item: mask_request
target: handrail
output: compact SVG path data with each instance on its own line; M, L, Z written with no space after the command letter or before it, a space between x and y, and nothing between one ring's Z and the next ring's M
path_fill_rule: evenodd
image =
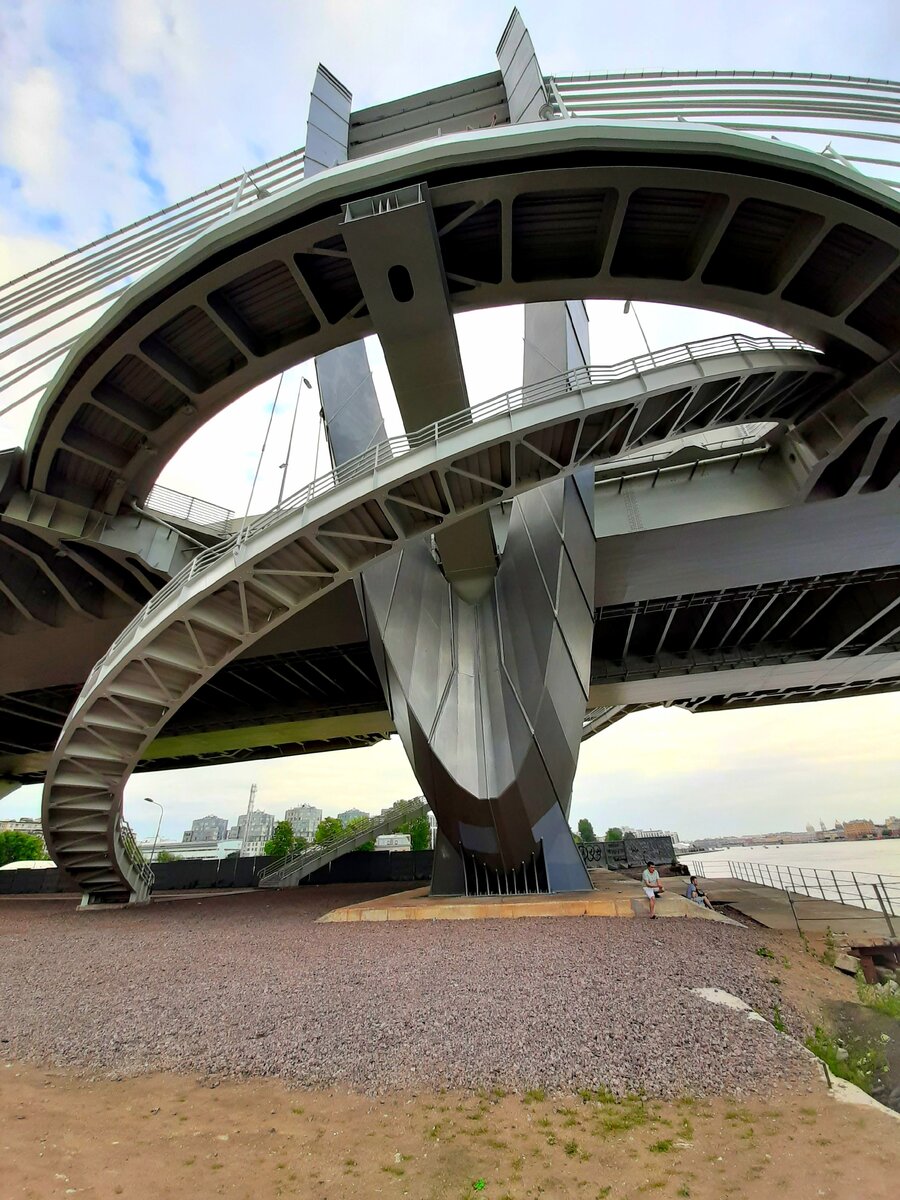
M146 885L148 892L152 889L155 879L155 875L140 849L130 826L119 813L115 828L115 839L123 848L127 861L142 882Z
M862 908L894 917L900 915L900 876L871 872L857 872L838 869L803 867L782 863L735 861L712 863L697 860L691 864L692 873L709 878L735 878L760 885ZM706 868L713 868L715 874L710 874ZM714 868L722 868L721 874Z
M398 818L412 818L429 810L423 795L397 803L388 810L370 818L367 825L361 824L350 833L331 842L291 852L268 865L259 872L257 878L258 882L277 876L290 875L298 864L313 869L318 860L339 856L341 847L358 840L362 837L363 841L371 840L383 826L396 822Z
M247 524L242 529L199 554L154 595L112 643L90 673L80 695L86 696L105 666L136 631L145 626L156 610L204 571L277 522L287 512L298 509L341 485L373 473L380 464L387 465L426 445L436 445L444 438L480 421L508 413L566 394L637 376L651 370L714 358L730 353L744 354L763 351L820 353L813 346L791 337L754 337L732 334L676 345L604 366L583 366L537 383L521 386L447 416L416 431L388 438L317 478Z

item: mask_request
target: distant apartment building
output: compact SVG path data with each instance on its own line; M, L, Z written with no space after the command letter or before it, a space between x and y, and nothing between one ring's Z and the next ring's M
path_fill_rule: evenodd
M183 843L200 842L216 842L226 839L228 831L228 824L227 819L212 815L208 815L192 822L191 829L183 834Z
M846 838L850 840L858 840L877 836L877 831L876 827L872 821L867 819L861 820L844 821L843 826L843 831Z
M294 836L302 836L308 841L312 841L315 835L316 829L321 821L323 815L321 810L310 805L304 804L286 810L284 819L290 822Z
M351 808L337 815L339 820L340 820L345 824L354 819L362 817L368 818L370 814L355 808Z
M36 818L21 817L16 819L9 818L0 820L0 832L11 831L18 832L39 838L46 850L46 846L43 835L41 821Z
M261 847L271 838L275 823L275 816L256 809L250 815L249 827L247 827L247 814L243 813L239 817L236 825L229 829L227 835L229 839L237 839L244 843L244 854L257 853L262 853Z

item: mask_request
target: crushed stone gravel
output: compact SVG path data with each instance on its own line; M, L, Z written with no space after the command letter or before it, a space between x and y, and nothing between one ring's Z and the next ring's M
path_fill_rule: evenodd
M176 901L132 910L77 914L69 900L0 900L0 1057L123 1074L160 1070L192 1071L211 1076L278 1076L303 1086L337 1085L372 1093L400 1088L606 1089L665 1097L767 1091L776 1083L812 1085L815 1069L804 1052L768 1024L707 1003L690 989L719 986L769 1017L778 1002L789 1030L799 1031L799 1017L783 1004L750 930L691 920L569 919L315 924L322 913L391 889L333 886Z

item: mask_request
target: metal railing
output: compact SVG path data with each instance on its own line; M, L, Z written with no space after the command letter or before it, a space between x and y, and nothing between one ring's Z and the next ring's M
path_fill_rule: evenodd
M829 901L878 913L884 916L894 937L892 918L900 916L900 877L883 874L832 869L803 867L778 863L737 861L711 864L698 860L689 865L693 874L710 878L733 878L807 897ZM807 921L816 918L803 917Z
M361 824L350 833L329 843L307 847L302 850L292 852L270 864L260 871L256 879L260 885L265 880L290 877L300 870L306 875L310 874L320 866L352 850L359 845L393 829L399 824L414 820L428 812L428 806L423 795L399 802L391 808L369 819L366 825Z
M116 820L115 837L118 843L122 846L126 859L139 878L145 885L148 892L152 889L155 879L154 873L137 844L133 830L120 814Z
M591 118L614 122L689 122L757 135L766 134L816 151L881 183L900 187L900 85L897 81L803 73L699 70L547 77L552 106L561 118Z
M164 516L205 528L221 536L228 535L230 522L234 516L234 511L156 483L150 492L144 505L146 509L159 513Z
M680 344L604 366L584 366L537 383L518 387L449 415L418 430L388 438L355 457L321 475L265 513L246 523L241 529L198 555L155 595L117 637L89 675L81 694L86 695L103 669L136 632L150 621L154 612L188 584L227 555L236 553L240 546L279 521L286 513L306 507L310 502L344 484L375 473L379 466L385 466L425 446L440 444L441 440L480 421L510 413L566 394L645 374L651 370L719 357L729 353L745 354L766 351L819 353L813 346L791 337L752 337L734 334Z

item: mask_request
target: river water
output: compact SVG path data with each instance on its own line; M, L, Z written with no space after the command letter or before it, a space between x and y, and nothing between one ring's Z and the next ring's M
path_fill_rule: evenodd
M710 874L712 865L733 862L760 863L838 871L864 872L900 877L900 837L875 841L851 841L845 842L786 844L779 846L745 847L741 846L699 854L684 853L679 856L686 863L703 863Z

